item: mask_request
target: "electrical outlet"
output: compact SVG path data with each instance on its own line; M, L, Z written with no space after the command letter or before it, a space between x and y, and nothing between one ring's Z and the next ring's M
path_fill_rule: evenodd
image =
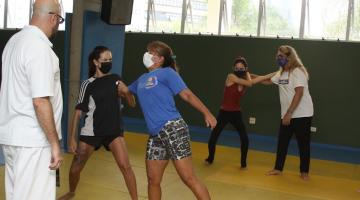
M317 128L315 127L311 127L310 131L311 129L311 132L315 133L317 130Z
M250 117L249 120L249 124L254 125L256 124L256 118L254 117Z

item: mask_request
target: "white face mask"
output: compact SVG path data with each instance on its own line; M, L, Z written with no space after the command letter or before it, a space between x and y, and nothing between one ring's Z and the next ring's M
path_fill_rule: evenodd
M148 68L150 67L155 64L154 63L152 60L153 55L147 52L145 52L143 58L143 63L147 69Z

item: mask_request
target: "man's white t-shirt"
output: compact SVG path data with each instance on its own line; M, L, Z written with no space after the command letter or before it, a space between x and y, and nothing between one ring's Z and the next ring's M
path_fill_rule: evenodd
M292 72L286 71L285 70L282 74L278 73L271 78L271 80L273 83L278 85L279 89L280 100L281 108L281 118L283 118L287 111L292 101L295 94L295 87L303 87L303 95L297 107L292 114L292 118L310 117L313 116L313 104L312 99L309 92L308 85L308 78L303 70L299 68L295 68Z
M4 49L2 57L2 82L0 92L0 144L29 147L39 147L48 146L49 144L45 134L39 124L33 105L33 98L42 97L49 97L53 108L55 124L59 139L61 139L61 119L63 102L62 101L62 94L60 80L59 62L58 58L52 49L52 44L44 33L37 26L25 26L22 30L10 38Z

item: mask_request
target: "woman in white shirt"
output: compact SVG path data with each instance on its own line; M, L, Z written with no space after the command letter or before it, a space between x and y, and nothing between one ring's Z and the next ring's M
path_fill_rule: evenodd
M294 133L296 137L300 156L300 175L302 179L307 180L309 171L310 159L310 130L313 113L313 103L309 92L308 85L309 75L293 47L287 45L283 45L278 48L278 51L276 57L277 63L280 67L279 71L267 82L278 85L280 98L281 110L281 120L278 138L278 142L276 160L274 169L267 172L267 175L281 175L284 165L290 140Z

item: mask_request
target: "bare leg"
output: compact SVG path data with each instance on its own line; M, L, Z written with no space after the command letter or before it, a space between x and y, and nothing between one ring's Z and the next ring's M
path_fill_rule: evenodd
M126 185L131 196L132 200L137 200L138 198L137 192L136 179L130 163L126 146L125 141L123 137L118 137L112 141L109 146L109 147L112 152L117 164L121 171L125 180Z
M68 200L72 199L75 195L75 192L69 192L65 194L57 199L58 200Z
M161 183L164 172L165 169L168 163L168 160L146 160L146 164L148 183L148 196L149 200L160 200L161 198Z
M194 172L192 162L192 158L190 157L186 157L186 158L174 161L175 169L176 167L177 172L182 180L192 191L198 200L210 200L210 196L208 191L205 185L202 183L200 181L196 176Z
M74 157L72 163L69 174L69 192L57 199L60 200L67 200L73 198L75 195L75 191L77 186L80 179L80 174L86 163L89 158L93 152L95 148L81 141L79 141L78 150L77 148L77 153Z

